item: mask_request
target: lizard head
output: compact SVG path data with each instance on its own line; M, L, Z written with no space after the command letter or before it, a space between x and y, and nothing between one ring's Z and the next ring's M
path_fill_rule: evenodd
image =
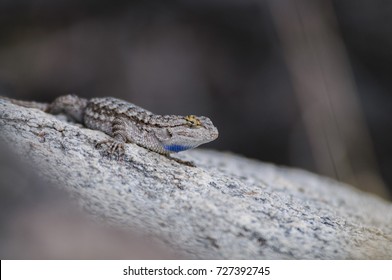
M210 142L214 140L218 137L218 131L211 121L208 117L200 116L189 115L184 117L177 117L177 122L171 126L161 127L160 133L155 134L162 145L163 149L168 153L180 152L186 150L194 148L202 144Z

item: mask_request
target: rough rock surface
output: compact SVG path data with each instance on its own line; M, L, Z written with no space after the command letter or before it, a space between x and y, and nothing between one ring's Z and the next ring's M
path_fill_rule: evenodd
M94 144L108 137L104 133L83 128L79 125L66 122L64 118L53 116L34 109L26 109L0 100L0 136L20 155L34 166L42 177L61 186L88 212L105 223L135 230L158 239L186 258L209 259L345 259L392 258L392 204L343 184L300 170L280 167L226 153L198 149L180 154L181 159L193 161L198 167L189 167L133 144L126 145L126 155L121 160L105 155L104 150L96 149Z

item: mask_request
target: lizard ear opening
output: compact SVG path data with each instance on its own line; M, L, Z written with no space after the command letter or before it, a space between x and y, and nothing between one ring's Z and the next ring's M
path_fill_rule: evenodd
M154 132L155 135L159 141L167 141L172 138L173 134L172 133L169 129L160 129L162 130L158 130Z

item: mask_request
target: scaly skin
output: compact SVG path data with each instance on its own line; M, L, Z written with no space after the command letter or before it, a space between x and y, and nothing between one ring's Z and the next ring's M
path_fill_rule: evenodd
M102 131L114 138L110 141L110 148L111 152L124 150L124 143L134 143L150 150L167 156L171 153L175 153L194 148L202 144L215 140L218 136L218 131L209 118L201 116L187 115L189 116L165 115L157 115L133 104L113 97L93 98L89 100L73 95L65 95L57 98L50 104L16 100L5 98L15 104L26 107L37 108L52 114L57 114L62 113L82 124L88 128Z

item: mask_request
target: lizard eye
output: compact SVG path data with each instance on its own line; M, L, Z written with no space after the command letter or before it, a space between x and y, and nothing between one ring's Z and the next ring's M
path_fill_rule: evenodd
M200 121L196 116L192 115L189 115L185 117L185 119L190 127L199 127L201 126L201 122Z

